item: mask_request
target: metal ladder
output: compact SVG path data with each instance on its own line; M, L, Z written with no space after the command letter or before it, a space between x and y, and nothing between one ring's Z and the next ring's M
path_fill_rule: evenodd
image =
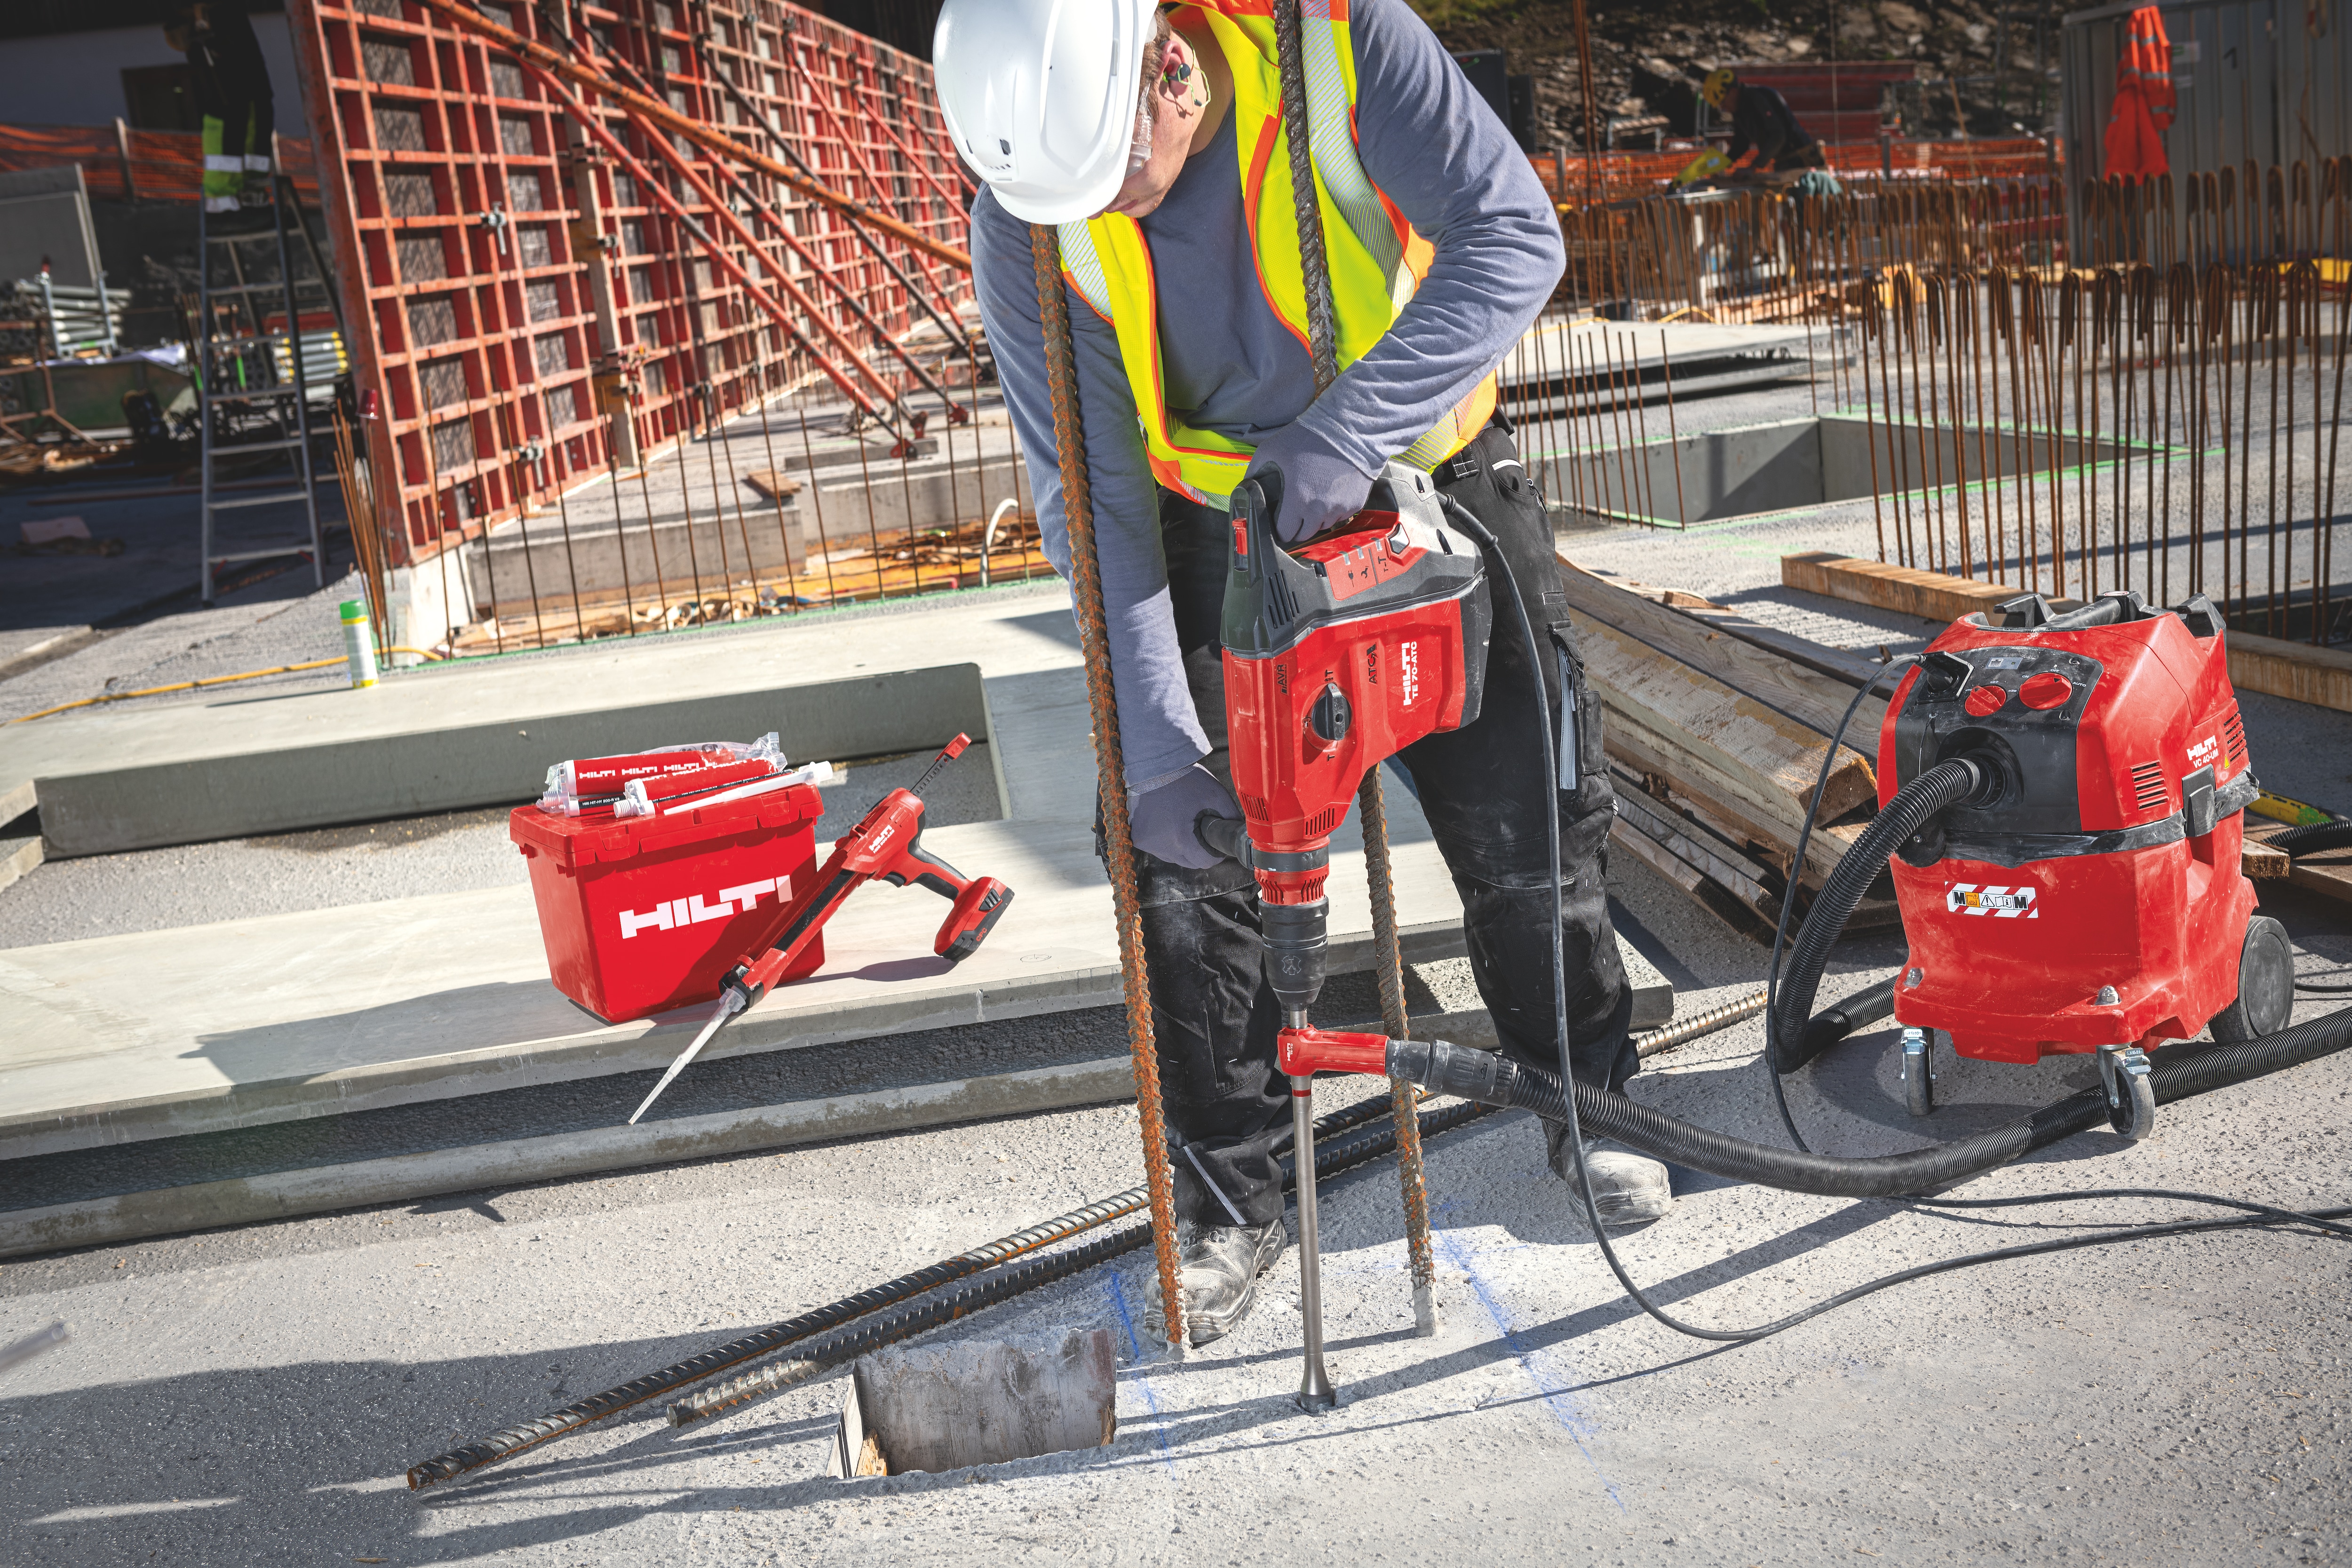
M234 214L210 214L199 206L199 302L193 345L201 432L202 554L200 597L206 606L215 602L215 569L239 561L279 557L307 548L299 538L237 551L216 549L217 513L300 502L308 523L307 543L317 587L326 586L324 537L318 511L309 391L310 383L300 328L304 293L313 312L333 312L333 298L314 255L309 279L295 278L287 228L288 205L295 199L290 180L273 173L267 226L258 221L265 209L247 208ZM267 452L287 453L289 489L222 495L218 472L219 460ZM265 244L275 247L276 279L253 283L246 250ZM271 328L271 309L280 312L281 329Z

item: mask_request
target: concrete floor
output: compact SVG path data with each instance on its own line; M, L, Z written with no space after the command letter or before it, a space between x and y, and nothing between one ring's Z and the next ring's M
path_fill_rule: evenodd
M411 1497L400 1473L429 1455L1134 1182L1138 1142L1131 1110L1102 1107L531 1185L0 1264L0 1342L64 1318L74 1340L0 1374L0 1522L41 1562L932 1562L1486 1561L1714 1564L2076 1560L2317 1563L2352 1560L2344 1305L2348 1254L2308 1235L2235 1231L2007 1262L1895 1288L1759 1344L1716 1348L1668 1333L1621 1299L1524 1117L1489 1117L1429 1145L1447 1329L1434 1342L1412 1339L1391 1167L1379 1163L1326 1189L1326 1313L1343 1407L1319 1420L1296 1413L1296 1253L1285 1255L1242 1331L1181 1364L1136 1353L1148 1254L1136 1254L960 1324L970 1338L1105 1325L1122 1345L1118 1437L1106 1448L975 1473L839 1483L821 1478L841 1380L825 1379L675 1435L648 1409L471 1479ZM1706 1325L1755 1323L1895 1268L2117 1221L2206 1213L2177 1200L2107 1200L1974 1213L1799 1197L1679 1173L1677 1212L1621 1247L1664 1306ZM2347 1202L2352 1062L2341 1058L2171 1108L2142 1144L2091 1131L1968 1185L1972 1197L2141 1185L2315 1206ZM1580 563L1696 592L1840 647L1916 648L1933 627L1780 591L1777 557L1797 548L1873 555L1868 503L1814 517L1660 535L1612 530L1564 542ZM1913 1123L1881 1028L1790 1080L1793 1111L1817 1148L1873 1153L1982 1128L2084 1082L2078 1059L2028 1069L1944 1062L1943 1110ZM469 873L485 822L387 848L258 842L193 851L252 897L292 897L371 865L415 888ZM1619 856L1612 896L1665 950L1684 1016L1754 988L1764 956L1643 868ZM1753 1021L1654 1060L1633 1094L1678 1115L1777 1144ZM2273 788L2341 806L2352 798L2352 716L2246 698L2257 774ZM2342 906L2273 889L2310 973L2342 983L2352 957ZM907 1037L909 1049L989 1052L1051 1045L1026 1022ZM47 866L0 897L0 921L61 919L68 902ZM1883 937L1841 946L1825 1000L1886 973L1900 950ZM1726 420L1790 416L1802 388L1719 402ZM1115 1019L1070 1014L1055 1028L1114 1033ZM1326 1107L1369 1089L1352 1079L1318 1088ZM106 918L137 921L129 892Z
M1132 1112L1106 1108L510 1190L0 1265L0 1322L12 1336L62 1317L76 1338L0 1382L6 1530L43 1562L608 1562L1330 1561L1812 1563L1867 1555L1888 1561L2343 1562L2347 1552L2343 1251L2305 1237L2232 1232L2000 1264L1895 1289L1758 1345L1713 1348L1667 1333L1621 1300L1523 1117L1493 1117L1430 1144L1446 1329L1434 1342L1412 1338L1388 1165L1345 1176L1326 1192L1327 1321L1342 1408L1318 1419L1295 1412L1296 1254L1277 1265L1242 1331L1181 1364L1135 1353L1145 1253L986 1312L956 1331L972 1338L1105 1325L1122 1347L1118 1436L1109 1447L972 1473L840 1483L821 1477L840 1381L810 1384L675 1435L649 1410L464 1481L411 1497L400 1473L431 1454L1133 1181ZM2175 1201L2105 1201L1970 1215L1790 1196L1684 1174L1676 1214L1621 1245L1628 1265L1670 1310L1708 1325L1756 1322L1889 1268L2121 1220L2200 1212ZM1968 1186L1971 1196L2127 1185L2209 1190L2294 1205L2341 1202L2351 1173L2338 1131L2352 1068L2339 1059L2175 1108L2142 1145L2090 1132ZM1791 1082L1796 1115L1820 1147L1858 1152L1913 1143L1881 1029ZM1750 1137L1776 1139L1749 1024L1654 1061L1636 1097ZM2022 1069L1948 1062L1934 1136L1976 1129L2082 1082L2079 1061ZM1703 923L1672 921L1674 890L1622 867L1612 887L1630 907L1658 910L1706 1006L1754 984L1756 950ZM2340 920L2278 900L2301 939L2336 966L2352 958ZM1883 973L1884 944L1854 944L1826 994ZM1364 1092L1349 1079L1318 1090L1329 1104Z

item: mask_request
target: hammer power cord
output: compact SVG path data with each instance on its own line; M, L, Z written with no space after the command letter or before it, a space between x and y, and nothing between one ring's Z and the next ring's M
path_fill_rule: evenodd
M2352 1217L2352 1206L2298 1212L2231 1198L2158 1189L2105 1189L1987 1199L1895 1199L1917 1207L1993 1208L2129 1195L2197 1202L2244 1211L2233 1217L2143 1223L2094 1233L1980 1251L1885 1274L1767 1323L1748 1329L1717 1330L1685 1322L1657 1305L1630 1276L1600 1217L1589 1169L1570 1060L1561 925L1565 913L1559 813L1555 807L1545 812L1551 875L1553 910L1549 934L1557 1047L1561 1073L1560 1090L1554 1098L1569 1131L1579 1194L1598 1248L1626 1295L1658 1323L1688 1337L1719 1342L1748 1342L1769 1337L1841 1306L1900 1283L1991 1262L2174 1235L2287 1225L2307 1225L2321 1233L2352 1239L2352 1227L2334 1222ZM1536 709L1545 771L1557 795L1559 782L1549 701L1541 679L1542 657L1520 588L1494 533L1460 504L1440 491L1440 501L1496 563L1511 596L1523 646L1537 678ZM1828 750L1831 760L1868 686L1855 697ZM1768 1047L1764 1063L1779 1094L1778 1071L1769 1051L1774 1010L1768 1006ZM1799 855L1811 825L1810 809ZM1783 900L1784 928L1791 898Z

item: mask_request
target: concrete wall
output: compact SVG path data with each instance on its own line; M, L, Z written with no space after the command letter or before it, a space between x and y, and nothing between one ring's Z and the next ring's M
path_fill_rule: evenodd
M814 533L820 511L824 538L834 549L848 548L877 535L885 539L906 533L910 527L926 528L987 515L999 500L1015 496L1014 466L1009 455L990 455L977 469L971 460L960 461L952 470L942 461L909 466L903 476L895 468L874 470L870 489L862 474L843 478L839 469L818 471L815 503L803 507L804 528ZM1025 498L1029 491L1024 475L1019 493ZM805 489L798 499L808 501Z
M1598 449L1579 455L1572 483L1564 471L1560 497L1572 508L1694 522L1820 502L1822 498L1822 459L1813 420L1800 420L1706 432L1680 439Z
M1881 494L1953 483L1956 478L1969 482L2110 459L2124 450L2120 445L2063 433L2053 436L1979 426L1895 426L1840 416L1819 420L1824 500L1866 498L1875 489Z
M1570 521L1595 511L1698 523L1964 481L1972 482L2113 458L2125 449L2116 442L1967 426L1895 426L1849 416L1825 416L1701 433L1676 440L1589 450L1564 461L1560 502Z
M391 641L394 646L428 650L447 638L453 627L469 624L478 617L466 572L458 561L439 555L420 564L394 569L387 592ZM394 655L386 661L398 667L421 662L412 657Z
M466 567L476 603L495 613L527 612L534 591L541 607L560 607L570 594L607 595L627 591L653 597L658 562L661 589L671 599L717 592L751 575L772 577L800 567L806 557L797 495L784 500L781 530L774 502L746 503L740 519L731 509L722 517L700 508L690 523L682 510L645 520L573 520L567 531L557 512L508 521L491 531L487 550L478 542L466 551Z

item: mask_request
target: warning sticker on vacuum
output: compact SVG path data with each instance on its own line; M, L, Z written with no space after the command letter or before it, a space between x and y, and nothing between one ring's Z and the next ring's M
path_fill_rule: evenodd
M1948 888L1947 905L1948 912L2008 919L2039 919L2039 911L2035 907L2036 889L2031 886L2002 886L1959 884Z

